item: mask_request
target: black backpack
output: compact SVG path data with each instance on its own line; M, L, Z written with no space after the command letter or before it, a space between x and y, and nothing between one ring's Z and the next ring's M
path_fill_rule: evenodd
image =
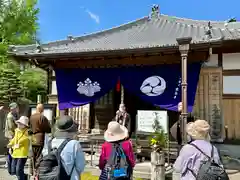
M47 155L42 157L39 162L37 168L37 176L38 180L70 180L71 176L71 172L70 175L67 174L65 169L61 161L61 157L60 156L62 151L69 141L71 141L71 139L66 139L58 148L53 150Z
M194 147L205 156L206 156L206 160L201 162L199 170L197 174L192 170L188 168L188 169L193 175L196 179L197 180L229 180L228 174L226 172L224 168L219 165L219 164L214 161L214 146L212 145L211 157L210 157L194 144L192 143L189 144Z
M107 162L106 168L107 172L107 179L114 180L125 180L130 179L131 173L131 169L129 161L124 152L122 147L121 143L113 143L112 146L112 152Z

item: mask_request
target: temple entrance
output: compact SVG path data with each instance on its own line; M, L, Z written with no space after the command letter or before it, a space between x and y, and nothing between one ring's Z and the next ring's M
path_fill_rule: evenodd
M124 103L126 107L127 112L130 114L131 118L131 130L133 135L135 134L136 130L136 119L137 111L140 110L160 110L162 109L158 107L147 102L142 100L142 99L135 95L131 93L125 89L124 92ZM178 120L178 116L179 116L178 112L167 110L168 111L169 121L169 128ZM121 92L114 91L114 108L115 112L117 111L121 102ZM171 137L170 135L170 139L172 139Z

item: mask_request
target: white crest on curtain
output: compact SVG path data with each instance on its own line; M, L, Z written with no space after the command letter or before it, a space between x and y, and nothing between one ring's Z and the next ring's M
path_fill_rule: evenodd
M84 82L78 82L80 83L76 85L78 86L77 90L79 93L89 97L91 97L95 95L95 93L101 91L101 88L99 83L95 81L96 82L92 82L88 77Z
M158 96L164 93L164 92L166 88L166 82L162 77L158 76L152 76L147 78L143 81L143 82L140 88L141 92L148 96Z

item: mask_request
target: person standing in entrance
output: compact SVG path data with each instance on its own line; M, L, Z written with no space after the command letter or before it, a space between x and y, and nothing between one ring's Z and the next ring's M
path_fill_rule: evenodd
M179 149L178 149L180 152L180 147L182 143L182 138L180 126L181 118L182 106L182 102L179 102L178 105L179 118L176 123L172 126L170 130L172 136L176 141L177 139L178 146L179 144Z
M14 102L9 105L10 112L7 115L7 117L5 123L5 138L7 138L8 142L12 139L14 138L15 130L17 127L16 121L18 120L19 116L19 109L17 103ZM5 167L8 167L12 160L11 156L8 151L8 156L6 162Z
M51 133L51 128L50 124L48 120L43 114L44 108L43 104L38 104L36 108L36 113L32 114L30 118L30 127L32 131L33 136L32 138L32 142L33 160L33 164L35 168L36 162L41 155L44 145L45 138L45 134L47 133Z
M116 113L115 119L120 125L124 126L128 129L129 135L130 138L131 136L131 120L130 115L126 112L126 108L124 104L120 104L119 106L119 110Z
M180 152L182 145L182 140L181 125L180 126L181 120L182 104L182 102L179 102L178 105L179 118L175 124L171 127L170 131L173 138L177 141L178 145L178 153ZM189 114L187 118L187 123L192 122L194 121L194 117Z

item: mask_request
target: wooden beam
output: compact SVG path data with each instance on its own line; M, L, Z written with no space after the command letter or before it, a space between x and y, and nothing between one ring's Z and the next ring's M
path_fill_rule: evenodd
M232 69L230 70L223 70L223 76L240 76L240 69Z
M240 94L223 94L223 99L240 99Z
M164 55L152 56L147 55L139 57L129 57L117 58L111 59L113 58L93 59L85 60L81 59L77 60L66 59L64 60L56 61L54 65L55 68L87 68L102 67L106 67L127 66L131 66L135 65L139 66L144 65L150 65L167 64L171 64L180 63L181 58L179 53L175 53L177 54ZM189 62L197 62L206 60L208 57L208 52L194 52L189 54Z
M223 67L223 55L220 51L218 54L218 67Z
M47 94L51 94L52 90L52 79L51 81L52 77L52 72L49 68L47 71L47 92L48 90Z
M239 53L240 51L240 41L228 41L230 42L225 42L221 45L223 46L218 47L214 47L212 53L213 51L213 54L223 53L227 54L228 53Z

